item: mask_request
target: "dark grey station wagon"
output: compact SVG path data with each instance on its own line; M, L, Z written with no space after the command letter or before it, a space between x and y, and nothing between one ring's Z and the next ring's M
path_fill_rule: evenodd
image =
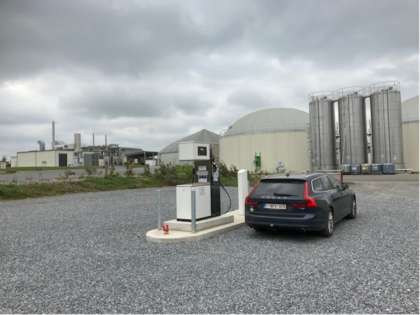
M261 179L245 199L245 223L256 230L261 231L269 229L295 229L303 231L316 231L323 236L330 237L333 233L335 223L344 218L355 219L357 213L356 196L346 183L341 184L335 177L326 174L316 173L315 174L289 175L272 175Z

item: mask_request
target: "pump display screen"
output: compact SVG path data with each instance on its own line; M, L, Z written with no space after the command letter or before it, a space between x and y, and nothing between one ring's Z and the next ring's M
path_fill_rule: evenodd
M207 147L199 146L197 147L198 151L198 156L207 156Z

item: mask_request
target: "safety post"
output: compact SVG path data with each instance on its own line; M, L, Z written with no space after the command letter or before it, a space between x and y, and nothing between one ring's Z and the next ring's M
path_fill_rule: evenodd
M342 185L343 182L343 170L341 170L340 173L340 181Z
M245 199L248 194L249 187L248 176L248 171L244 169L240 169L242 170L239 170L237 175L238 179L238 196L239 214L244 216L245 212Z
M157 229L161 231L162 225L161 219L162 221L161 214L161 190L157 190L157 202L158 216Z
M192 190L191 193L191 231L192 233L196 233L196 195L194 190Z

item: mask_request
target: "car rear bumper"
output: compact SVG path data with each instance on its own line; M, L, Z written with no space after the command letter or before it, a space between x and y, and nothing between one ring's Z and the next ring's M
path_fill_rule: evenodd
M245 222L247 226L254 227L266 228L279 229L304 229L307 231L318 231L324 229L326 225L327 219L326 214L324 215L319 213L317 214L308 214L302 217L271 216L258 214L257 215L246 211L245 216Z

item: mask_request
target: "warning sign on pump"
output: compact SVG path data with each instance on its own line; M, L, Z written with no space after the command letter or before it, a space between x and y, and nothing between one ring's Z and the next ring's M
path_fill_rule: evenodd
M198 178L198 182L204 183L202 182L207 182L207 176L203 175L200 175Z

